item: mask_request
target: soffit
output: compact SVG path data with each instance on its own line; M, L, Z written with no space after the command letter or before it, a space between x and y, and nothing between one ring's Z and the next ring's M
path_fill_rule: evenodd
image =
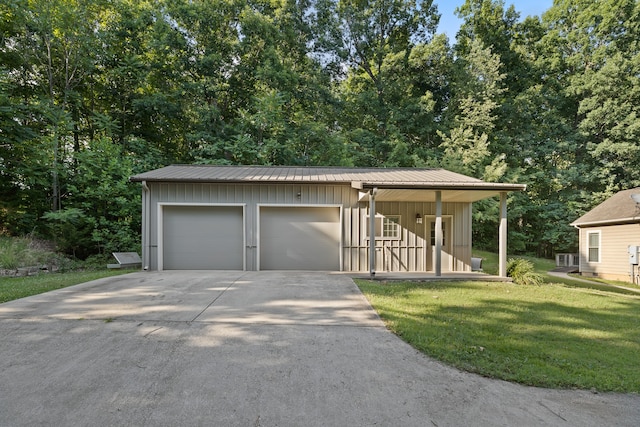
M376 202L436 202L436 190L416 189L378 189L375 198ZM441 193L441 198L442 202L469 203L500 195L500 191L486 190L439 190ZM368 192L360 192L360 202L369 202L369 196Z

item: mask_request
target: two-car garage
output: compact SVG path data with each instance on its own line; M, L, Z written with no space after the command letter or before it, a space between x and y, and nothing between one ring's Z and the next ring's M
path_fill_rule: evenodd
M247 270L247 257L253 256L258 270L316 270L335 271L340 270L341 232L341 210L339 206L284 206L256 205L256 215L247 215L245 205L164 204L160 207L159 224L159 268L167 270L197 269L202 270Z

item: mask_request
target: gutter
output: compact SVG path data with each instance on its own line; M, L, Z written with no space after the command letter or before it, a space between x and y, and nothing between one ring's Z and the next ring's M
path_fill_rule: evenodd
M577 223L575 222L568 224L578 229L585 227L590 227L606 225L612 225L629 224L640 223L640 217L632 217L630 218L623 218L611 220L604 220L587 222L583 222Z
M149 270L150 248L150 190L148 186L146 180L141 182L143 191L142 204L142 208L144 217L143 221L142 230L142 236L143 268L145 271Z

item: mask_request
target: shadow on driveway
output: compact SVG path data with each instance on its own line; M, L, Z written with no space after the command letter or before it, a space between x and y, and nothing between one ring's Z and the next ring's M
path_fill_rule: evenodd
M460 372L424 356L388 332L350 278L345 275L307 272L173 272L142 272L108 278L0 305L0 425L130 425L177 426L206 425L239 426L420 426L501 425L636 426L640 417L639 395L597 394L581 391L559 391L530 388Z

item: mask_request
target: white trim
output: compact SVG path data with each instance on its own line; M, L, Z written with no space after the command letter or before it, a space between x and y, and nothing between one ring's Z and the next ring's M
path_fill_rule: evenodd
M631 217L627 218L612 219L597 221L586 222L576 223L571 223L570 225L576 228L587 228L595 226L613 225L628 224L633 224L640 223L640 217Z
M398 214L384 214L379 212L375 214L374 227L376 232L375 237L375 241L403 241L403 231L401 231L407 227L402 227L402 215ZM384 227L385 219L389 218L395 218L399 221L393 223L396 223L397 236L393 237L388 236L384 236ZM365 233L363 236L363 244L369 242L371 229L369 221L370 221L370 215L365 211L364 219L366 224L363 228L365 229ZM375 219L377 219L380 218L380 228L378 229L375 225Z
M455 230L454 215L450 214L445 214L441 216L442 221L441 226L444 232L446 230L444 226L445 221L448 221L449 225L449 242L448 246L450 251L449 256L449 272L454 271L455 264L455 260L457 257L457 253L455 247ZM423 217L425 241L425 254L429 254L429 247L434 252L429 256L431 257L432 269L435 273L435 260L434 258L436 246L431 244L431 235L430 230L431 226L431 222L435 222L436 218L436 215L426 214ZM428 260L425 260L425 269L428 265ZM446 237L443 232L443 239Z
M453 221L454 214L445 214L441 216L444 221L446 219L450 221L450 229L451 249L453 252L454 233L455 229L455 225ZM423 221L427 227L426 228L427 230L430 226L429 222L435 221L436 215L429 214L425 214L423 217ZM430 234L426 233L426 229L425 234L427 246L431 246L431 238Z
M339 271L343 271L344 268L343 263L344 241L343 234L344 234L343 227L343 212L344 206L341 204L281 204L259 203L255 205L257 209L256 216L256 270L261 272L260 259L261 248L260 217L261 213L260 212L262 207L271 208L269 207L278 208L339 208L339 227L340 231L339 254Z
M174 206L187 207L191 206L200 207L242 207L243 241L243 271L246 271L246 261L247 257L246 248L246 203L204 203L182 202L157 202L157 237L158 241L157 250L157 270L162 272L164 268L163 249L164 242L163 229L163 210L165 206Z
M586 248L585 259L588 264L597 264L601 263L602 257L602 230L597 229L595 230L586 230ZM597 261L591 261L590 258L590 234L598 234L598 257Z

